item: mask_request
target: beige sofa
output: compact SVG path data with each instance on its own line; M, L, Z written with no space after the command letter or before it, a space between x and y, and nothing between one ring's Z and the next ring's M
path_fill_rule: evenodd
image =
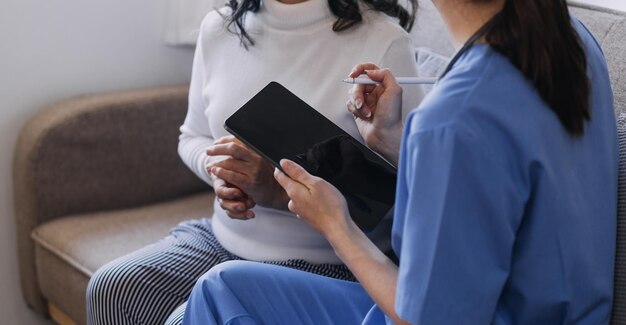
M77 323L85 323L85 288L92 273L108 261L139 248L167 235L168 230L182 220L211 216L213 198L208 186L198 180L182 163L177 154L178 127L182 124L186 111L187 86L177 86L108 94L88 95L71 99L46 107L29 122L21 132L15 152L14 173L15 204L22 286L25 299L32 308L46 314L48 301L54 305L52 312L56 316L61 311Z
M115 93L86 95L54 104L41 110L22 130L15 152L14 175L15 205L22 290L27 304L42 314L50 314L60 323L85 323L85 287L94 271L107 262L165 236L170 228L182 220L210 216L213 197L210 189L187 170L177 155L178 128L186 113L187 91L185 85ZM626 14L572 3L573 11L592 31L605 51L615 94L616 109L622 113L626 108ZM416 46L432 48L437 53L449 56L453 53L445 31L429 0L425 1L414 34ZM620 238L618 244L614 322L626 325L626 260L619 254L626 254L626 242ZM626 232L626 224L621 220L626 211L626 196L620 199L620 229ZM620 178L620 188L626 185L625 176ZM626 139L622 144L622 154L626 154ZM623 170L626 171L626 162L623 158Z

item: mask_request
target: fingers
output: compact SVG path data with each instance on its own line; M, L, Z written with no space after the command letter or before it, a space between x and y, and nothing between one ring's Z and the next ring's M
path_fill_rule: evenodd
M321 178L310 175L306 170L299 165L289 160L283 159L280 163L283 173L279 169L275 169L275 177L281 186L283 186L290 199L287 207L291 211L320 231L325 227L320 226L325 222L317 217L330 216L336 216L338 207L341 208L339 200L343 198L340 192L330 184L325 182Z
M354 67L349 76L349 77L354 78L364 74L368 76L372 80L379 82L386 88L394 88L399 87L394 76L392 74L389 69L381 69L374 64L370 63L366 63L364 64L359 64ZM357 95L360 93L367 93L372 92L376 85L356 85L352 88L354 89L354 94ZM353 103L359 108L358 102Z
M376 70L380 69L378 66L372 63L365 63L361 64L356 64L350 73L349 77L354 78L355 78L365 73L366 70Z
M286 159L282 159L280 162L281 167L286 175L295 181L303 185L308 188L315 182L318 178L310 174L302 167L296 163L290 160Z
M258 155L241 143L236 141L230 141L232 142L220 143L216 143L208 148L207 147L206 154L212 156L229 155L236 159L249 161L255 159Z
M402 89L389 69L380 69L372 64L360 64L355 67L350 76L355 77L361 74L366 74L370 79L380 83L375 85L354 85L349 92L349 99L346 105L348 109L359 122L359 119L365 121L370 120L378 109L379 103L383 98L394 98L398 96L402 93Z
M240 200L246 197L245 193L240 189L236 187L228 186L227 187L226 182L220 179L214 182L214 191L216 196L223 199L230 200Z
M290 178L276 167L274 174L274 176L279 185L284 188L287 194L291 198L299 190L302 188L307 189L304 185L297 182Z
M366 105L366 99L368 95L376 88L376 85L354 85L348 92L349 96L349 100L356 110L360 110L364 108L364 112L362 117L364 118L367 113L371 112L371 108Z
M302 191L308 192L310 188L319 178L311 175L303 168L299 165L287 159L282 159L280 162L281 168L283 169L284 173L277 169L275 169L274 176L277 181L285 190L290 198L294 199L294 196L300 196Z
M354 85L351 90L351 96L353 105L360 110L364 102L364 95L372 91L375 85ZM355 78L365 73L366 70L375 70L380 69L375 64L371 63L365 63L361 64L357 64L352 70L348 77Z
M389 69L378 69L374 70L364 70L365 74L371 79L381 83L385 90L390 90L394 91L400 89L401 91L401 88L397 82L395 78Z
M297 209L298 209L295 201L300 201L304 192L308 192L308 189L302 184L290 178L276 167L274 174L274 176L277 181L285 190L290 200L287 207L292 212L298 214Z
M220 138L215 141L214 140L214 144L223 144L231 142L240 142L237 138L232 135L228 135Z
M360 119L367 120L365 119L370 119L372 115L371 110L367 108L365 109L357 109L354 105L349 99L346 103L349 112L353 114L353 117Z
M225 180L227 182L239 187L246 184L248 180L246 175L239 173L235 171L220 167L210 167L210 173L221 179Z
M372 97L368 98L368 95L377 89L379 85L363 85L355 84L349 91L349 100L351 104L348 108L351 112L356 111L363 111L353 115L362 119L369 119L372 114L372 104L367 105L373 101L375 105L376 98ZM350 73L349 77L355 78L366 73L367 71L374 70L379 70L379 67L372 63L357 64Z
M226 212L228 216L234 219L245 220L251 219L255 217L255 213L251 210L255 205L254 201L249 198L243 201L233 200L228 200L217 198L221 208Z
M207 165L207 170L211 173L213 168L220 168L232 171L235 171L242 174L248 174L247 171L251 168L249 163L245 161L236 159L229 156L226 158L218 161L212 162Z
M228 183L221 179L217 178L214 182L214 191L221 208L224 209L228 216L235 219L246 220L254 217L255 215L251 209L256 205L254 201L239 189L228 185Z

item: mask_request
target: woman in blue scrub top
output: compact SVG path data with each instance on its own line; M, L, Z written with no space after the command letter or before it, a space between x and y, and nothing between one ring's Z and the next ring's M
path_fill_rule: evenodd
M616 215L617 151L613 101L606 65L601 49L586 28L568 13L566 0L434 0L457 47L464 45L434 89L402 126L400 111L402 91L391 74L370 64L358 65L350 77L366 74L381 84L373 86L354 86L348 105L367 144L399 168L393 232L393 248L400 261L398 266L376 248L350 218L345 201L337 189L289 161L280 162L286 174L277 171L275 176L290 196L289 208L324 235L361 283L341 281L274 266L248 262L224 263L200 278L191 296L185 316L186 324L298 324L347 324L392 322L399 324L607 324L611 313Z

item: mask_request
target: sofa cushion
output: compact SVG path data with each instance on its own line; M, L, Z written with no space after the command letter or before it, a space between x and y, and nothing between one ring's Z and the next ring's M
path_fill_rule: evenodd
M441 55L434 52L428 48L420 47L416 49L416 57L418 72L419 77L440 77L445 70L450 60L450 58ZM427 84L423 86L424 92L427 93L431 91L434 85Z
M32 237L36 243L35 260L37 266L39 283L44 297L68 314L73 319L82 323L85 319L85 290L90 277L100 267L108 262L167 236L169 230L181 221L212 216L213 193L204 193L163 203L131 209L69 216L42 224L33 231Z

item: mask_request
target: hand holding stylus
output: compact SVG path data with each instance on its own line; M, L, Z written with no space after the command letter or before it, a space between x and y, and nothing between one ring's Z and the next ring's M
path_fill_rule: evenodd
M350 98L346 104L349 111L353 114L360 133L368 146L380 154L391 163L397 166L399 146L402 133L402 90L395 78L388 69L382 69L371 63L356 65L348 77L353 78L365 75L377 84L355 84L350 91Z

